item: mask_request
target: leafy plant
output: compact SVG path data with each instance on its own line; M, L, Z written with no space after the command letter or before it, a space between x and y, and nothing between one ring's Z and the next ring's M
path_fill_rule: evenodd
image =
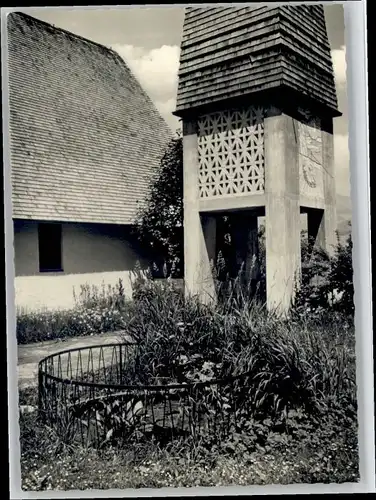
M154 256L154 263L153 270L154 274L161 276L163 265L166 264L169 275L180 277L183 270L183 192L182 139L179 133L170 143L162 159L160 167L151 186L149 197L139 211L135 227L135 232L141 244L148 248L151 248Z
M312 246L312 242L306 242L302 248L302 267L301 280L297 293L295 307L295 313L300 311L304 314L308 312L313 315L324 316L328 310L338 311L348 316L352 316L354 312L354 303L353 299L354 295L352 260L352 238L350 232L347 238L343 243L338 237L337 243L332 256L322 249Z

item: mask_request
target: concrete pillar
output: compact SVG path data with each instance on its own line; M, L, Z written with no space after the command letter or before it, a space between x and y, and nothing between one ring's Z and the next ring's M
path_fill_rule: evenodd
M215 261L216 231L216 221L215 216L200 215L199 208L199 191L198 180L199 170L196 122L184 122L183 127L183 159L184 171L183 178L184 200L184 265L185 287L186 293L199 297L202 302L206 303L215 300L215 287L212 270L212 266Z
M265 145L265 192L266 196L265 217L266 271L267 305L268 309L285 314L293 301L297 278L300 272L301 263L300 240L300 214L297 127L293 119L286 115L275 112L275 116L270 116L265 119L264 137Z
M326 118L322 120L322 162L324 185L324 213L322 223L320 226L318 240L323 248L331 255L333 254L337 243L336 228L337 230L336 196L335 170L334 163L334 151L333 128L333 118Z
M314 241L314 246L326 250L329 254L333 254L337 241L336 230L337 226L336 213L336 197L333 140L333 128L332 119L324 119L322 122L322 159L324 199L324 210L314 209L308 209L307 213L308 225L308 237Z

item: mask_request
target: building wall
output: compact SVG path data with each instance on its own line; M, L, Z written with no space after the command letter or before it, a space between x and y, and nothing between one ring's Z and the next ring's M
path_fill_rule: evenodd
M146 264L145 257L141 255L132 241L129 227L113 225L62 223L62 258L63 272L55 273L39 273L38 238L38 223L33 221L15 221L14 228L15 272L15 284L16 306L32 310L43 309L67 309L74 305L73 289L79 294L81 285L89 284L101 287L103 283L107 285L115 285L121 277L127 295L131 295L131 272L135 267L137 260L144 268Z

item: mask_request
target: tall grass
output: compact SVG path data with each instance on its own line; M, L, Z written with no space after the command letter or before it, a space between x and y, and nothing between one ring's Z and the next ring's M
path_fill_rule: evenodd
M125 306L127 301L125 296L123 282L120 278L117 283L114 285L102 283L101 288L94 285L86 284L80 286L80 290L78 294L74 288L73 291L73 295L76 307L81 308L93 309L94 308L104 309L106 308L111 309L115 308L120 309Z
M134 285L134 300L124 312L123 318L126 332L138 343L140 360L139 381L148 384L162 378L184 383L194 378L199 380L205 370L210 369L212 377L218 378L247 373L251 382L251 398L258 413L276 415L294 408L303 408L311 414L318 414L329 409L333 403L355 405L355 378L354 333L351 319L337 314L322 324L315 318L296 316L292 319L286 320L267 312L263 305L252 299L239 301L232 298L225 303L214 305L204 305L193 297L184 297L181 291L168 281L156 284L152 280L139 276Z

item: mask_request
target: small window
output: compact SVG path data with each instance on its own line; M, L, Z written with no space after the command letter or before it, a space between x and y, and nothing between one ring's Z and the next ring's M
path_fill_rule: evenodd
M51 272L62 271L62 231L61 224L49 223L43 223L38 225L39 260L39 268L40 272Z

